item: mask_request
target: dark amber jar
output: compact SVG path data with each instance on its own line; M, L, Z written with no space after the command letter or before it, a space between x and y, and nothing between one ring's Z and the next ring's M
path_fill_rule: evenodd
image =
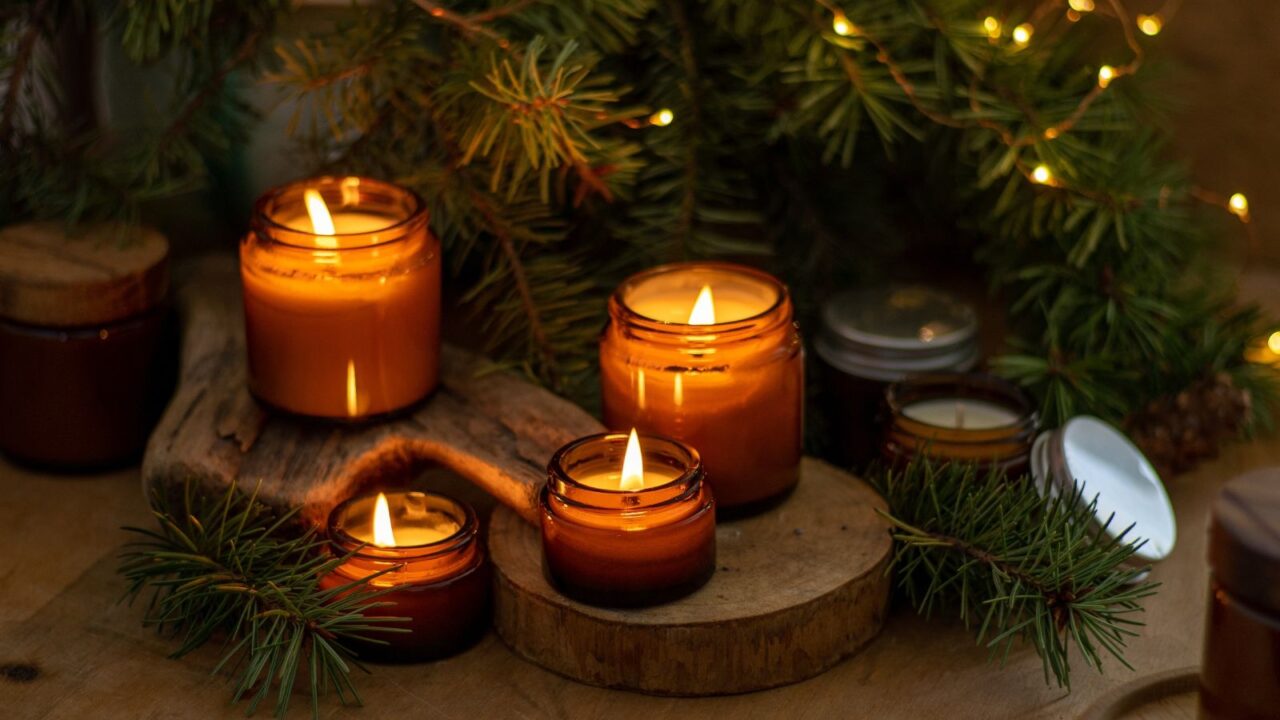
M611 489L597 478L616 478L622 466L628 435L615 433L588 436L559 449L548 466L548 483L542 495L542 541L545 571L549 581L567 596L589 604L610 607L636 607L670 601L695 591L712 576L715 565L715 505L697 452L673 439L641 435L646 478L660 478L656 483L637 490Z
M1280 469L1270 468L1249 473L1227 484L1213 504L1209 541L1210 592L1200 684L1200 717L1209 720L1273 720L1280 717Z
M168 286L168 241L155 231L120 225L88 225L69 233L62 223L27 223L0 230L0 451L14 460L56 470L97 470L133 462L141 456L149 434L171 392L177 371L177 331L165 300Z
M1031 399L1016 385L991 375L945 373L914 376L890 386L886 392L888 419L881 446L882 458L894 466L903 466L921 452L936 458L976 463L981 468L997 468L1013 478L1029 472L1031 450L1037 434L1038 419Z
M490 624L491 574L478 538L479 523L472 507L442 495L404 491L388 491L393 507L404 507L398 496L411 496L416 504L448 517L457 528L453 533L435 542L382 548L369 542L366 531L371 516L372 496L361 496L342 503L331 512L328 522L328 535L334 554L349 558L319 582L322 588L331 589L386 571L368 581L370 586L377 588L395 587L377 598L377 602L389 602L393 605L367 609L369 616L408 617L408 623L388 623L384 627L409 629L409 633L371 632L366 634L387 644L357 642L352 644L360 658L386 662L415 662L449 656L469 647L482 636Z

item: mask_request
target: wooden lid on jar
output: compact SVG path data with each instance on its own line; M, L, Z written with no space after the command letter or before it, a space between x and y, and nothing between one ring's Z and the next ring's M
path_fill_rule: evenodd
M159 304L168 291L168 242L163 235L152 229L115 223L90 224L69 229L63 222L26 222L0 229L0 318L37 326L76 327L117 321L140 314Z
M1244 474L1225 485L1213 503L1209 543L1209 563L1216 579L1228 592L1257 609L1280 615L1280 468L1265 468Z

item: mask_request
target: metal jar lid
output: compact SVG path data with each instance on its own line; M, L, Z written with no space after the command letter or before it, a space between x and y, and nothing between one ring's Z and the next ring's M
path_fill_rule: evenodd
M1099 418L1079 415L1058 429L1041 434L1033 445L1031 456L1032 477L1044 497L1057 497L1070 493L1076 481L1082 484L1081 503L1096 501L1094 523L1109 540L1129 530L1124 540L1146 539L1133 556L1136 566L1162 561L1171 553L1176 543L1177 530L1174 512L1161 479L1147 458L1123 433Z
M849 375L884 382L893 382L915 373L950 371L964 372L973 368L978 359L976 314L972 308L947 294L922 286L893 286L873 289L844 291L829 299L822 309L823 326L815 342L815 352L829 365Z

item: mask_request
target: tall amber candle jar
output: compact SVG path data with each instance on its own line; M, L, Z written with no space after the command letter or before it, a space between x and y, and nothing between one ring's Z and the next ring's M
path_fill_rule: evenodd
M309 179L272 190L257 201L250 231L240 246L251 392L264 403L291 413L324 418L361 419L395 412L417 403L432 391L438 379L441 267L438 242L428 230L428 211L422 199L410 190L384 182L357 177Z
M715 506L697 452L673 439L641 435L635 453L643 458L643 472L632 484L623 479L628 435L613 433L584 437L560 449L548 464L548 483L542 495L541 521L544 568L549 581L568 596L590 604L612 607L644 606L676 599L701 587L713 575L715 563Z
M785 495L798 481L801 455L804 382L802 345L786 286L767 273L739 265L707 262L664 265L632 276L617 289L609 301L610 320L600 346L604 422L613 429L637 428L640 432L671 436L693 446L701 456L720 508L745 508Z

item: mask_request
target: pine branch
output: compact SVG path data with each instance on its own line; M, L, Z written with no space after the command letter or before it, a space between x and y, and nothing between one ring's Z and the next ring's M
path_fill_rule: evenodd
M193 116L220 92L228 76L237 68L253 58L262 37L262 31L254 30L247 35L227 61L222 65L194 96L189 99L160 137L158 147L161 152L170 144L185 134Z
M381 643L367 633L408 631L387 625L408 619L365 615L368 609L390 605L376 599L394 587L375 590L362 579L321 591L317 582L348 558L327 556L326 543L311 530L290 534L294 512L278 515L232 487L219 499L198 495L194 483L188 483L180 504L158 494L152 508L160 529L125 528L142 539L127 546L119 571L128 583L127 599L148 595L148 608L144 622L181 641L171 657L179 658L222 636L227 650L212 672L227 670L237 675L233 700L248 699L247 713L251 715L276 687L274 716L283 717L300 674L307 678L313 717L319 718L318 695L332 685L343 704L359 703L359 696L350 677L351 667L365 669L345 643L352 640Z
M13 131L14 119L35 48L41 32L41 27L49 0L38 0L32 6L27 18L28 26L21 36L17 44L0 117L0 145L7 155L15 149L15 144L10 137Z
M1124 566L1144 541L1130 537L1128 528L1112 541L1095 524L1096 499L1086 503L1088 478L1081 478L1073 490L1045 501L1028 478L1008 479L998 472L979 471L971 465L917 459L902 471L883 471L874 480L887 501L896 545L893 563L901 590L917 611L927 616L940 607L954 608L966 627L975 628L978 641L1004 660L1017 638L1033 647L1043 662L1045 681L1070 688L1071 674L1069 655L1074 647L1088 665L1101 672L1104 654L1128 667L1123 647L1141 623L1132 616L1142 611L1140 601L1154 594L1158 585L1140 581L1141 571Z

